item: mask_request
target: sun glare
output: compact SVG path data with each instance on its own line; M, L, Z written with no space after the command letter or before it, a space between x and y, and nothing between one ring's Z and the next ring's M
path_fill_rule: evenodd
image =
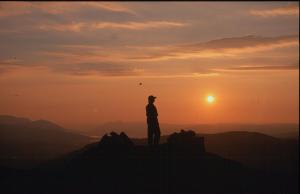
M215 101L215 97L210 95L208 96L207 97L207 102L209 103L213 103Z

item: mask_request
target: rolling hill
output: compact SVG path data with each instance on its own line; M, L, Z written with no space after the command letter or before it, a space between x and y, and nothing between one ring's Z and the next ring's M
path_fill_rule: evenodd
M219 133L213 134L196 134L199 136L203 136L205 139L205 147L208 152L213 153L226 158L240 162L245 165L250 167L272 171L293 173L294 172L298 172L299 166L299 154L298 156L299 148L299 144L298 140L290 139L285 139L277 138L267 135L260 133L255 132L239 131L232 131L230 132ZM132 140L138 145L145 145L148 141L144 138L136 138ZM162 136L161 141L165 142L168 136Z
M31 166L40 162L43 161L54 158L80 148L94 140L92 138L74 133L68 131L56 124L45 120L32 121L25 118L19 118L11 116L0 116L0 165L17 166Z

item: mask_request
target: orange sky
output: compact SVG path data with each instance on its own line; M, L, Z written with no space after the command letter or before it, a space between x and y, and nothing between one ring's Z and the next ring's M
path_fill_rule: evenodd
M287 122L298 123L299 112L299 26L299 4L295 2L140 2L70 2L0 2L0 23L0 114L16 115L33 119L47 119L68 127L82 126L116 120L131 121L145 121L145 107L148 95L152 94L158 97L156 102L159 113L159 122L170 123L273 123ZM210 94L216 97L215 103L209 104L204 100Z

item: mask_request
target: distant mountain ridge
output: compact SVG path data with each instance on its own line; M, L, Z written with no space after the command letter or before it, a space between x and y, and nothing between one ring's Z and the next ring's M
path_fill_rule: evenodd
M30 119L21 117L17 117L8 115L0 115L0 123L2 124L17 125L30 123L31 121Z
M95 140L93 138L75 133L73 133L54 123L44 120L31 121L30 119L14 117L5 115L6 116L0 116L0 164L7 165L18 166L20 165L35 164L39 162L47 160L80 148L85 145Z
M48 130L47 129L55 130L59 130L63 131L66 130L62 127L52 122L45 120L42 119L33 121L27 118L11 116L9 115L0 115L0 124L3 125L8 125L25 126L29 125L32 127L42 129Z

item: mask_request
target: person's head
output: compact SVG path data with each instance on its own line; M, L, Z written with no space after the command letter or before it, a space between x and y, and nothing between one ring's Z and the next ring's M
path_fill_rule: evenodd
M154 103L156 97L152 95L151 95L149 96L148 97L148 102L150 103Z

